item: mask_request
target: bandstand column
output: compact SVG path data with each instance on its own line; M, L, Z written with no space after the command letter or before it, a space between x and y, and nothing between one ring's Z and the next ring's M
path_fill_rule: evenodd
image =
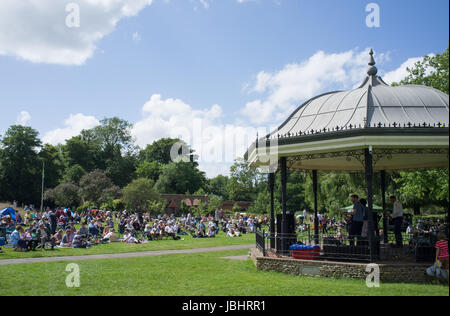
M288 228L287 217L287 158L283 156L280 160L281 170L281 175L282 197L282 212L281 235L281 248L283 252L287 252L287 240L288 242L287 235Z
M375 260L375 238L374 234L373 213L373 159L371 149L367 148L365 151L365 176L366 180L367 190L368 198L367 196L368 208L368 219L369 227L368 231L370 254L370 261L373 263Z
M275 223L274 202L274 189L275 177L275 173L269 173L269 181L270 203L270 245L273 250L275 247L275 237L274 239L275 233Z
M386 211L386 171L382 169L381 174L381 191L382 199L383 219L383 227L384 243L387 244L388 242L388 217Z
M314 203L314 236L315 244L318 245L319 243L319 231L318 210L318 171L313 169L312 174L313 185Z

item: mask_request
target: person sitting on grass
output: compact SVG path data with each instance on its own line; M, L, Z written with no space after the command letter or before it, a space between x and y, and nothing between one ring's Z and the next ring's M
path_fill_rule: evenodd
M208 226L208 237L211 238L215 238L216 236L216 229L217 231L216 224L212 221L211 220Z
M32 233L34 231L36 235L36 230L31 230L33 229L29 228L27 230L26 228L23 239L26 241L26 250L28 251L33 250L37 247L37 243L35 246Z
M97 237L99 235L99 231L97 226L93 220L92 220L89 225L88 231L89 229L89 234L94 237Z
M156 230L156 225L154 225L150 230L147 236L149 240L151 240L152 241L157 239Z
M60 244L61 247L64 248L68 248L72 247L72 243L73 241L74 235L73 231L69 228L64 235Z
M105 234L103 238L103 242L117 242L118 237L117 236L114 228L110 229L109 229L107 234Z
M87 236L82 234L80 229L75 234L72 243L72 248L87 248L90 246L87 240L86 241Z
M64 217L65 216L60 216L57 222L57 225L58 229L65 229L66 227L66 221Z
M178 235L187 235L186 231L187 229L184 224L183 224L179 226L178 229Z
M130 230L127 229L126 228L124 237L123 242L127 243L138 244L141 242L133 236Z
M24 231L22 227L18 225L14 231L11 235L11 244L14 246L15 250L20 252L26 250L26 241L22 238L26 237L24 235Z
M198 225L196 233L194 237L195 238L204 238L205 236L205 226L201 221Z
M55 240L55 244L59 245L59 243L60 245L64 235L64 231L63 230L59 230L56 232L57 233L53 235L53 239Z
M99 234L102 235L104 230L103 224L101 219L97 219L96 224Z
M82 235L84 235L88 236L89 234L89 230L86 225L86 222L82 222L80 229Z
M165 231L168 236L173 238L173 240L177 240L181 239L180 237L176 235L176 229L171 221L165 228Z
M106 226L109 227L114 228L114 222L112 218L111 217L107 217L106 222Z
M148 239L152 240L151 231L152 231L152 227L148 224L145 225L144 233L145 235Z

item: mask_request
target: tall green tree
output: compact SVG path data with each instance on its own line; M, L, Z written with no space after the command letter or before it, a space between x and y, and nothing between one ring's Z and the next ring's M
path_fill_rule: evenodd
M38 155L40 159L44 164L45 168L45 183L44 181L45 188L52 188L58 185L64 171L64 164L59 148L49 144L45 144L42 148Z
M92 172L87 174L81 178L80 183L80 192L83 202L90 202L94 203L99 207L104 203L112 202L116 199L121 195L121 191L119 187L115 186L111 179L107 177L103 171L99 170L96 170Z
M166 165L162 168L162 172L156 184L156 188L159 192L169 194L184 194L188 192L194 192L206 186L206 175L191 163L187 162L178 162Z
M252 201L256 198L258 185L263 181L263 175L259 174L257 170L249 167L245 161L241 160L236 160L234 164L230 167L230 178L227 184L228 191L230 199L236 201Z
M99 142L105 157L105 158L114 159L117 154L134 152L136 148L134 144L134 140L131 134L131 129L133 125L127 121L116 117L103 119L100 123L102 124L92 130L94 139Z
M80 165L76 164L65 169L62 179L61 183L73 183L77 185L78 185L81 179L86 173L86 171Z
M208 192L212 194L220 197L224 200L228 200L229 198L228 185L229 179L227 176L219 175L214 178L210 179L208 185Z
M419 207L433 204L444 206L443 210L448 211L449 195L448 182L449 172L449 168L420 171L404 172L397 174L394 180L399 187L398 190L404 202L412 206ZM399 83L395 83L392 85L406 85L410 84L425 85L439 90L447 94L449 93L449 48L447 47L446 51L440 54L425 56L423 60L418 62L411 68L407 68L408 76Z
M150 162L155 161L161 164L166 165L172 162L171 152L175 144L179 144L180 146L184 146L185 152L189 152L190 154L194 155L194 150L188 145L184 141L177 138L162 138L146 146L146 148L140 151L139 156L139 161L146 161ZM182 155L181 148L174 148L178 149L178 153ZM196 168L199 165L195 162L195 158L193 163Z
M0 143L2 147L0 161L0 182L2 183L0 195L0 200L17 200L24 203L31 203L38 204L40 200L40 195L42 168L42 163L39 158L38 153L41 143L38 137L38 132L30 127L18 125L14 125L8 129Z
M85 172L90 172L96 169L105 169L105 164L101 162L101 148L99 142L94 139L92 133L88 131L83 131L80 135L73 137L65 142L67 143L62 146L62 150L65 162L67 167L71 167L77 165L81 167Z
M123 189L123 199L127 206L128 207L141 212L144 212L155 206L155 203L161 202L161 198L158 192L154 188L154 183L152 180L145 178L139 178L134 180L128 185Z
M79 206L81 201L79 193L80 190L78 186L72 183L65 183L59 185L53 189L48 189L45 193L45 200L48 201L53 202L54 205L61 207L75 207Z
M419 61L411 68L407 68L408 76L399 82L392 85L409 85L407 84L424 85L429 86L448 94L449 92L449 48L447 47L446 51L441 54L432 55L428 55L423 58L423 61Z
M162 170L163 165L160 163L156 161L143 161L137 166L136 173L139 178L145 178L153 180L155 183L159 178L160 174Z

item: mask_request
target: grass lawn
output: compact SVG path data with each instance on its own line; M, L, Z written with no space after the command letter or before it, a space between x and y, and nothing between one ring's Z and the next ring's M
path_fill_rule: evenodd
M52 257L67 256L82 255L107 254L133 252L188 249L214 247L237 245L250 244L255 243L255 234L248 234L235 238L227 237L225 233L221 232L216 238L212 238L196 239L191 236L182 236L183 240L175 241L171 239L156 241L151 241L145 244L128 244L119 242L94 246L88 249L65 249L57 248L53 251L49 250L43 251L39 250L32 252L17 252L9 248L2 247L4 253L0 253L0 260L5 259L31 258L44 257Z
M178 296L240 296L244 295L255 296L282 296L291 295L298 296L321 295L331 296L340 295L387 295L391 296L402 295L418 295L449 296L449 290L447 286L410 284L381 284L380 288L367 288L364 281L345 279L331 279L296 276L273 272L258 271L251 261L235 261L219 257L247 254L247 251L238 250L223 252L180 255L170 255L151 257L86 261L78 262L80 269L80 288L66 288L65 280L69 272L64 271L68 262L41 263L0 266L0 295L127 295L157 296L161 295Z

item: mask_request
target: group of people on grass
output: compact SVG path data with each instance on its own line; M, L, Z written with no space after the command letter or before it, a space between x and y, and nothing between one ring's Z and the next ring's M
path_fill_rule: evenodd
M41 212L27 209L23 218L18 215L13 219L9 216L0 217L0 227L7 238L8 246L13 248L17 251L32 251L49 249L60 248L87 248L101 243L120 242L138 244L168 238L179 241L183 236L190 235L195 238L214 238L222 231L228 237L239 237L244 234L256 232L256 227L266 224L267 218L251 216L237 213L232 217L228 217L218 210L214 215L203 217L190 214L179 217L165 214L154 217L149 213L138 213L129 211L115 212L99 210L88 210L81 212L74 212L66 207L54 210L48 210Z

